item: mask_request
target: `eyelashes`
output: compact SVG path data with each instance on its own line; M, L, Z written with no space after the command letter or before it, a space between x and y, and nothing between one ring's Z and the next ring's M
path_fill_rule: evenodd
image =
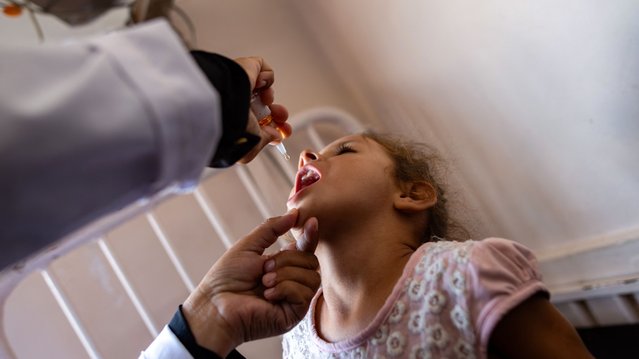
M339 145L339 146L335 151L337 155L340 155L346 153L352 153L356 152L350 145L346 143L343 143Z

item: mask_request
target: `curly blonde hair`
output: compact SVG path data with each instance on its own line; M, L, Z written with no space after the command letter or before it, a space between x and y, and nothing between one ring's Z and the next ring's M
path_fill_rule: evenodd
M384 148L394 163L394 169L395 179L400 183L410 183L416 181L424 181L428 183L435 189L437 197L437 203L427 211L427 225L422 239L422 243L444 239L465 240L470 236L464 227L451 218L447 204L448 200L443 180L439 178L444 166L444 162L436 149L426 144L414 141L395 135L380 133L369 130L362 133L363 136L376 142Z

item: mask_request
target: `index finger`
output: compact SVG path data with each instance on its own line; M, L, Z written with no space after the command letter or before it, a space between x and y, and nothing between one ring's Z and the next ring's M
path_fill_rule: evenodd
M271 67L265 60L261 59L261 68L256 80L256 85L255 90L265 89L271 87L274 82L274 71Z
M287 120L289 116L288 111L286 107L280 104L271 103L269 106L273 120L279 125L286 123Z
M262 224L253 229L247 236L237 241L235 245L231 248L235 250L243 251L243 250L255 252L261 254L276 241L278 237L287 232L294 225L298 215L297 209L293 209L282 216L270 218Z

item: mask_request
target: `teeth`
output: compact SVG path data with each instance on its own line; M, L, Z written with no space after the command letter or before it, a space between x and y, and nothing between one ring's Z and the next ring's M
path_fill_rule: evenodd
M306 185L311 184L317 181L320 177L318 173L312 170L308 169L303 175L301 178L301 181L302 185Z

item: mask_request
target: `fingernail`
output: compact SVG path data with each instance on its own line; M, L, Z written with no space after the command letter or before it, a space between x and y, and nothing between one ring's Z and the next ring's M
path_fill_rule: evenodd
M272 258L265 263L264 268L265 271L268 272L272 271L275 267L275 262Z
M267 82L265 80L261 80L261 82L260 80L256 87L258 88L262 88L262 87L266 86Z
M275 272L270 272L272 273L267 273L267 274L263 276L263 281L265 285L271 286L275 280L276 274Z
M264 291L264 295L265 297L270 296L271 296L274 291L274 288L269 288Z
M309 220L306 224L305 230L312 231L317 229L317 221L313 220Z

